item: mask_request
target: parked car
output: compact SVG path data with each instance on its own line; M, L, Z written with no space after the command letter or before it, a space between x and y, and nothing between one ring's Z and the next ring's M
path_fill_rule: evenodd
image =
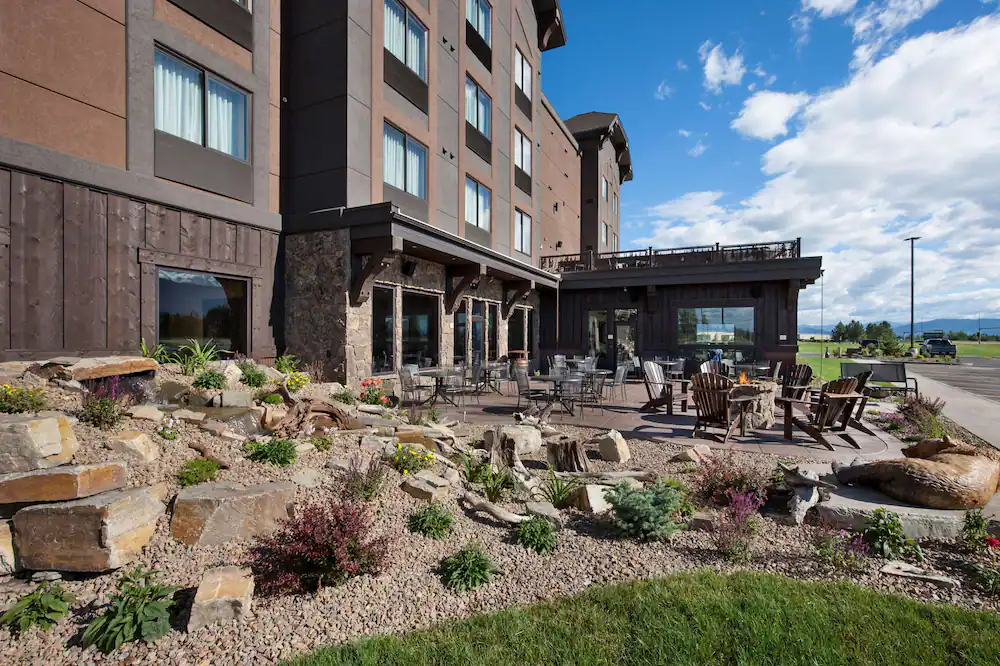
M939 356L949 356L953 358L957 357L957 347L951 341L946 338L931 338L924 341L920 347L920 353L924 356L928 357Z

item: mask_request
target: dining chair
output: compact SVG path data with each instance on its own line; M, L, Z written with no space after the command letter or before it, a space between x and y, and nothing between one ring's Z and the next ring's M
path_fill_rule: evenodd
M580 403L582 416L584 407L588 406L600 409L603 414L604 406L603 402L604 392L604 388L607 378L605 374L591 376L588 381L584 386Z
M425 385L417 383L412 370L416 366L408 365L403 365L399 371L399 375L403 400L406 401L408 396L411 401L419 401L422 393L431 390Z
M529 375L523 370L519 369L515 369L515 381L518 393L518 399L517 408L520 409L522 398L529 404L532 402L538 403L540 401L549 399L549 393L542 389L531 388Z
M627 400L626 393L626 376L628 369L627 364L620 364L616 369L612 382L604 382L604 389L608 391L611 397L614 397L617 388L622 396L623 405Z

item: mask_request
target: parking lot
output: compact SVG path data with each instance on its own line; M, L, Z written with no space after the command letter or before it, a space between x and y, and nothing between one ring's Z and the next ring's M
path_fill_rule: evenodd
M961 364L957 365L935 364L909 364L907 369L911 373L916 373L996 402L1000 402L1000 359L966 357L961 359Z

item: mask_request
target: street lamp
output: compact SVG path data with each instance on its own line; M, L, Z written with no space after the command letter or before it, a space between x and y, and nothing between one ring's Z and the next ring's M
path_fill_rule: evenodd
M910 334L910 349L913 350L915 344L914 319L914 263L915 241L919 240L922 237L912 237L905 239L905 242L909 242L911 246L911 299Z

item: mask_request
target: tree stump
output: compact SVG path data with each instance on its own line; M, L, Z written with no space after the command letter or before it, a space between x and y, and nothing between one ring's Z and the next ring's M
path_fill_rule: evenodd
M558 472L589 472L589 462L583 445L578 439L569 438L558 440L551 440L547 442L547 455L548 463Z

